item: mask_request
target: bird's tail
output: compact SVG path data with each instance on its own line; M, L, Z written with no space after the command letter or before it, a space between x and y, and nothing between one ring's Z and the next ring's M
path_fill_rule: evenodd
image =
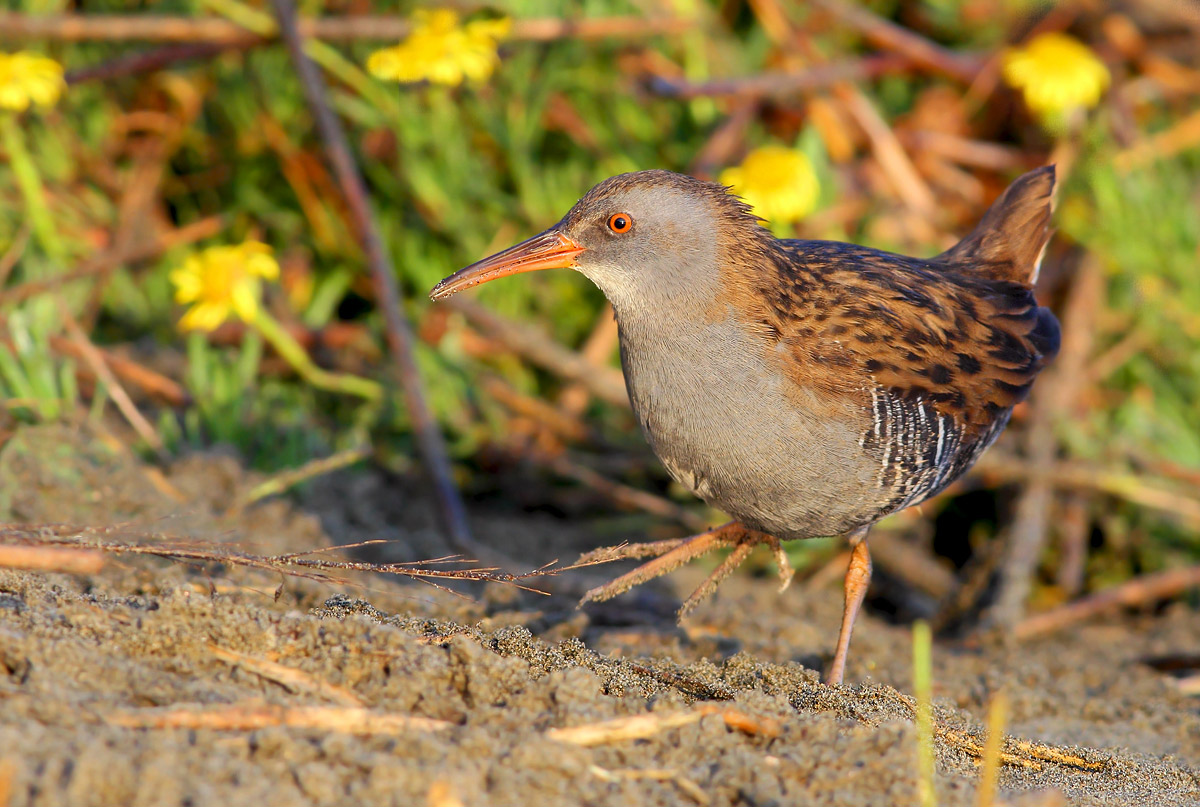
M1050 220L1055 182L1055 167L1051 165L1026 173L1013 182L989 209L975 229L957 244L937 258L963 273L1031 285L1036 282L1043 252L1051 235Z

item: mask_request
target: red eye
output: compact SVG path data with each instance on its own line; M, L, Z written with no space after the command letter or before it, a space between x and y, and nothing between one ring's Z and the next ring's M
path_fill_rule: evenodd
M607 223L612 232L620 234L628 232L631 228L633 223L632 217L624 212L611 215Z

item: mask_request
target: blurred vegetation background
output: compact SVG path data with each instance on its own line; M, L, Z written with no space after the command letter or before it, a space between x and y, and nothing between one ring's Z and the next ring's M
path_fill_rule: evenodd
M550 0L441 7L450 17L368 0L305 0L301 17L364 23L309 42L360 164L414 329L421 380L468 498L594 519L597 533L630 538L715 517L667 481L640 439L621 396L614 325L602 295L579 275L547 272L484 287L456 306L428 304L427 290L445 274L552 224L593 184L617 172L659 167L729 182L766 199L773 171L812 189L771 224L779 235L846 240L918 255L934 254L955 242L1015 175L1051 161L1059 165L1058 233L1044 264L1039 293L1065 320L1065 354L976 473L932 504L892 520L911 546L969 568L993 535L1008 529L1035 549L1026 562L1037 596L1048 603L1200 557L1200 10L1171 0L1042 4L1020 0L893 0L793 3L782 0ZM192 449L226 443L262 472L279 472L346 451L404 472L417 460L408 415L396 394L346 393L337 379L389 380L386 342L358 234L267 4L234 0L9 0L0 18L2 51L49 57L66 71L61 95L0 108L0 437L31 421L89 421L162 461ZM266 243L277 264L246 279L251 312L228 307L214 329L181 330L180 271L202 279L233 271L204 249ZM5 58L0 82L29 83L34 68ZM809 565L837 553L836 546L795 549ZM409 50L371 55L398 44L407 30ZM784 162L752 162L766 147Z

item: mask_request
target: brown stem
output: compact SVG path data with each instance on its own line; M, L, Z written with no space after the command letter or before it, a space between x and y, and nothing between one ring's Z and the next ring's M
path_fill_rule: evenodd
M51 547L0 545L0 568L69 573L86 575L98 573L103 566L104 556L98 552L80 549Z
M130 359L96 346L96 351L115 376L125 382L135 385L146 394L174 407L184 407L192 401L190 394L176 381ZM76 342L61 336L52 335L49 339L49 346L56 352L76 358L85 359L84 349Z
M165 462L168 458L161 438L153 426L141 413L105 361L104 357L99 350L90 340L61 298L55 298L69 336L76 343L84 360L99 381L105 385L114 404L142 439L153 449L160 460Z
M1142 576L1047 612L1029 617L1016 624L1013 633L1018 638L1026 638L1055 631L1124 606L1129 607L1146 605L1175 595L1189 588L1200 586L1200 566L1191 566Z
M609 499L621 507L646 512L657 516L674 520L690 529L703 530L708 529L708 521L702 516L663 497L614 481L591 469L572 461L565 456L549 457L535 456L534 460L560 475L575 480Z
M862 58L858 60L818 66L795 72L769 72L751 76L714 80L698 83L656 76L649 78L649 90L664 96L683 99L711 96L732 96L745 99L778 98L826 88L842 81L858 81L904 70L910 66L910 61L902 56L886 54Z
M91 81L106 81L121 77L160 70L178 62L208 59L228 50L249 49L268 41L253 34L245 34L240 40L174 44L128 55L124 55L110 61L68 72L64 76L65 81L70 85Z
M8 40L37 39L64 41L124 41L171 42L195 44L219 44L229 47L247 46L264 40L226 19L159 15L121 15L87 14L30 15L0 12L0 37ZM549 41L566 38L589 39L642 37L678 33L694 25L694 21L680 17L655 17L622 16L575 20L547 18L515 20L510 39L529 41ZM298 35L327 41L400 40L409 33L412 25L406 16L347 15L295 19Z
M488 336L533 363L568 380L577 382L588 388L596 397L618 406L629 406L622 372L612 368L597 366L581 355L553 341L540 329L506 319L474 301L461 295L447 299L444 303L464 315L471 324Z
M1182 479L1186 484L1182 490L1170 484L1169 479L1157 478L1116 468L1097 467L1092 463L1081 461L1066 461L1038 463L1033 458L1019 459L1002 453L993 453L983 456L972 472L992 481L1017 482L1029 484L1041 482L1060 490L1091 492L1109 495L1136 505L1170 515L1189 528L1200 529L1200 494L1193 479Z
M365 185L350 150L342 125L330 107L323 78L304 50L304 42L291 0L272 0L272 6L324 144L327 156L340 185L370 267L377 304L383 312L388 342L398 369L403 394L426 470L434 487L442 522L450 544L458 551L478 555L483 553L471 536L465 510L453 479L442 436L425 400L414 355L413 340L407 319L399 303L399 292L393 273L393 264L377 228Z
M923 67L949 76L965 83L973 81L980 68L980 60L950 51L910 30L882 18L856 4L837 0L812 0L816 5L858 31L868 40L880 48L904 55L909 60Z

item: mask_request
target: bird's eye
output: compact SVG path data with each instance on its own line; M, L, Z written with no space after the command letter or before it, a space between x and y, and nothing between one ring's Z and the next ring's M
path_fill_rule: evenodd
M633 220L629 214L623 213L612 214L608 220L608 226L611 231L618 234L622 234L627 232L632 228Z

